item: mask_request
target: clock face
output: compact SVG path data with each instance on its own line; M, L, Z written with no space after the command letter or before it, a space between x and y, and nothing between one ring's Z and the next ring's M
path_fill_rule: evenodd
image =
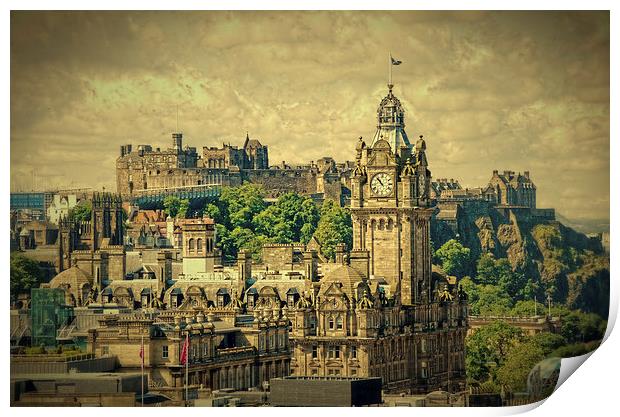
M373 193L379 196L383 197L387 196L391 194L393 190L393 182L392 178L389 174L385 173L379 173L374 176L371 181L370 185Z

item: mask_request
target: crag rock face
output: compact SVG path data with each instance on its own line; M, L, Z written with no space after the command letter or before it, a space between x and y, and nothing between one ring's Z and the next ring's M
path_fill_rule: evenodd
M476 261L482 253L492 253L495 258L507 258L514 269L519 269L537 282L552 295L554 302L566 303L567 307L597 313L604 317L608 315L609 295L609 257L604 252L600 242L563 225L559 222L532 217L525 211L502 210L482 205L463 205L459 210L456 218L450 224L439 216L434 217L431 226L431 236L435 250L451 239L456 239L471 250L472 267L475 271Z

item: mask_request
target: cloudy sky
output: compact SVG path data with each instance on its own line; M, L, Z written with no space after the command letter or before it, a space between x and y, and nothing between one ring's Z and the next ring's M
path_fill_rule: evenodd
M406 108L406 129L410 138L425 135L433 177L458 178L464 186L486 185L493 169L521 171L529 170L538 188L538 207L553 207L571 219L609 219L609 13L523 12L140 12L41 13L13 12L11 16L11 185L14 190L32 188L34 170L39 186L115 188L115 163L120 145L128 143L167 147L179 113L179 128L190 146L241 144L247 131L269 147L270 161L306 162L330 155L341 161L354 158L354 146L359 135L370 140L375 128L376 107L386 92L388 52L404 62L394 69L395 92Z

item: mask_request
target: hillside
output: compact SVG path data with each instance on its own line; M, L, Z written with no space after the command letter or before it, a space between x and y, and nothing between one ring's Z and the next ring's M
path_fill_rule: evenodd
M570 228L557 221L543 220L533 217L524 212L502 211L482 206L461 207L459 212L457 226L451 227L441 220L435 221L432 228L433 247L438 248L450 239L456 239L471 250L472 270L475 270L475 262L482 253L492 253L496 259L507 258L513 270L522 272L540 286L542 293L551 294L554 302L564 304L569 308L598 313L603 317L607 316L609 300L609 258L602 249L600 242Z

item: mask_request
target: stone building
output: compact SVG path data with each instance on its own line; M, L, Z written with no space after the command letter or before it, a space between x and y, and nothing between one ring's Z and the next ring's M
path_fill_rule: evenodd
M388 95L382 100L377 111L377 131L370 147L360 138L356 147L356 166L351 179L351 209L353 224L353 248L349 257L349 263L331 271L317 284L318 291L299 299L294 309L291 338L294 348L291 371L295 375L382 377L386 391L427 392L438 389L453 391L464 388L465 380L464 342L467 329L467 296L458 289L456 280L433 270L430 240L430 220L434 210L430 196L431 177L425 152L426 144L421 136L412 148L404 131L404 112L390 85Z
M58 227L52 222L35 220L24 225L19 232L19 240L18 244L20 249L23 250L34 249L38 247L53 245L56 241L58 236Z
M287 317L278 310L257 312L253 315L233 315L223 321L213 310L191 309L157 315L153 318L147 315L134 314L103 317L98 328L89 330L88 352L98 355L117 355L118 365L126 372L141 369L140 347L144 342L145 371L149 376L150 391L181 392L185 387L185 367L180 360L181 352L185 339L189 337L188 364L189 385L195 388L201 387L213 390L226 388L241 389L260 387L271 378L286 376L289 372L288 323Z
M536 187L530 177L530 172L525 170L523 174L512 171L505 171L501 174L495 169L488 185L488 190L486 193L494 195L494 202L499 205L506 206L521 206L536 209Z
M312 196L319 200L326 198L332 199L343 204L348 197L348 181L352 168L349 163L337 164L331 157L325 157L309 164L293 166L283 163L273 166L269 166L268 147L256 139L252 139L247 134L242 147L224 143L221 147L204 146L200 155L196 153L195 147L182 149L182 134L173 133L173 147L167 150L155 149L150 145L140 145L135 151L131 145L123 145L116 163L117 190L125 199L159 191L201 187L237 186L247 182L263 186L268 198L276 198L284 193L292 191Z
M95 193L92 198L92 205L91 220L82 222L73 221L63 217L59 221L58 239L56 244L58 275L55 279L59 286L67 284L62 272L72 270L71 275L75 275L79 271L79 276L86 276L89 282L89 288L96 293L102 290L111 281L124 279L126 271L126 254L124 246L124 232L122 203L120 197L107 193ZM78 306L87 301L81 289L70 287L71 296Z
M116 162L117 184L117 192L123 196L132 195L135 190L149 189L149 182L153 176L153 172L157 175L180 169L195 168L198 155L195 148L188 147L182 148L182 133L172 133L172 148L162 150L157 147L154 151L151 145L139 145L135 151L131 144L121 146L120 155ZM165 178L175 185L186 185L184 176Z

